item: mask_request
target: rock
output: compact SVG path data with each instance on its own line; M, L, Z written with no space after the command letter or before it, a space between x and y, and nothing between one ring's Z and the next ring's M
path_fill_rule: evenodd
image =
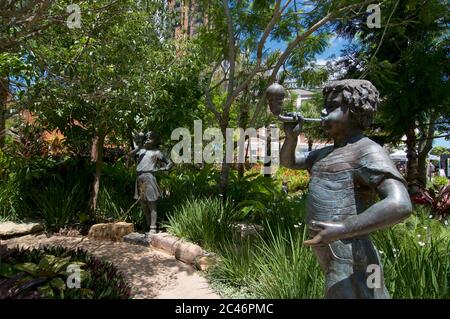
M203 251L201 247L195 244L180 241L175 244L175 257L180 260L186 263L191 264L195 264L195 259L203 255Z
M175 255L176 248L175 245L179 240L178 238L169 234L165 233L159 233L155 234L150 234L151 245L157 249L163 250L164 251L172 255Z
M203 271L207 271L210 267L216 263L216 259L211 257L205 256L201 256L203 257L196 258L195 263L196 268L199 270Z
M132 244L146 246L146 247L150 246L151 241L149 237L148 237L144 234L136 233L138 232L133 232L123 237L123 241Z
M22 223L6 222L2 222L4 223L0 223L0 238L11 238L39 232L44 230L44 225L39 223Z
M195 265L195 260L203 255L203 251L201 247L195 244L190 243L183 241L176 237L166 233L158 233L156 234L150 234L151 244L154 248L165 251L165 252L175 256L177 259L189 264Z
M167 233L148 234L148 238L144 234L132 233L123 237L123 241L128 243L146 246L150 245L154 248L162 251L168 254L175 256L175 258L185 263L193 265L202 270L207 269L211 263L211 258L201 260L204 255L202 248L198 245L183 241L176 237Z
M76 237L80 237L81 235L80 231L77 229L60 228L58 232L53 234L55 236Z
M115 235L116 241L122 241L124 236L134 232L134 225L131 223L122 222L118 222L113 224L113 234Z
M134 232L134 228L133 224L129 223L121 222L111 223L96 224L91 227L87 236L91 239L99 240L122 241L124 236Z

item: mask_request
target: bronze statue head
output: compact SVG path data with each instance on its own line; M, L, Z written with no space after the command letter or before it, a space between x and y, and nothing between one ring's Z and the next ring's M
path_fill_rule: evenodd
M352 122L360 128L365 129L369 127L373 120L374 115L380 102L379 93L378 91L372 83L366 80L353 79L333 81L324 87L323 91L325 107L321 116L327 118L327 114L337 108L341 108L343 113L348 112L349 118Z
M150 131L146 133L145 138L145 145L144 145L146 149L155 149L159 148L160 144L161 144L161 140L160 136L157 132L153 131Z

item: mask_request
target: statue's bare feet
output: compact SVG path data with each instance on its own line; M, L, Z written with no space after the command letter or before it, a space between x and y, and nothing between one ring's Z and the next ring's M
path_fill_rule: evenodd
M155 228L151 228L149 232L149 234L156 234L157 233L157 229Z

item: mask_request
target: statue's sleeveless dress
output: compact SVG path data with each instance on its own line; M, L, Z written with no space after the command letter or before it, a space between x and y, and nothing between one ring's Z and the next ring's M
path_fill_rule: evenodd
M330 146L309 153L306 161L311 177L307 202L307 214L306 219L307 225L311 220L324 221L342 221L349 217L363 212L376 202L376 188L384 179L391 178L396 179L406 184L405 180L398 171L385 150L379 145L365 136L358 140L341 147L336 148ZM339 240L326 245L316 246L313 250L326 277L326 298L390 298L385 285L379 255L368 235L344 240ZM367 284L367 277L374 274L374 266L368 266L378 264L381 276L381 285L376 288L370 288ZM315 234L311 229L311 235Z
M138 175L135 186L135 192L134 199L140 199L144 201L154 202L161 196L161 192L156 179L152 173L158 170L158 163L163 157L162 153L158 150L151 150L141 149L138 154L138 160L137 171Z

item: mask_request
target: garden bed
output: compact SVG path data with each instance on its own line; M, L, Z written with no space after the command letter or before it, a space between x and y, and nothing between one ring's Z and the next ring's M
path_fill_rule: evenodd
M110 263L91 256L85 251L78 249L72 250L61 247L46 247L38 249L9 249L3 253L0 265L0 299L8 298L19 299L39 299L43 298L68 299L122 299L130 297L130 289L125 282L120 272Z

